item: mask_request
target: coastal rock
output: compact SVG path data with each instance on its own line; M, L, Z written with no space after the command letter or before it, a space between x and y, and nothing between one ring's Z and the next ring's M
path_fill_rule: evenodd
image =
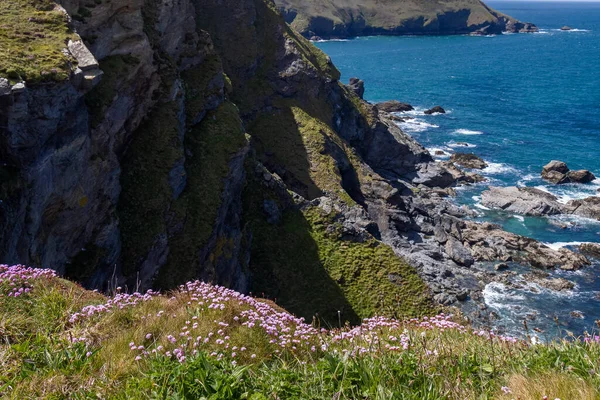
M307 38L347 38L370 35L448 35L477 33L484 34L501 34L505 32L516 33L537 32L538 28L530 23L525 23L492 9L480 1L464 2L450 0L433 4L423 0L415 0L409 3L392 0L365 0L358 2L351 0L335 0L324 2L317 0L276 0L275 3L288 23L301 34Z
M403 103L396 100L390 100L392 101L387 101L379 103L375 105L378 110L390 113L395 112L403 112L415 110L413 106L407 103Z
M591 182L596 179L595 175L589 171L587 170L578 170L574 171L570 171L566 174L570 182L579 183L587 183Z
M595 175L591 172L587 170L581 170L571 171L565 162L554 160L544 166L541 174L542 178L555 184L574 183L588 183L596 179Z
M515 187L493 187L482 193L482 204L491 208L498 208L506 211L524 215L537 216L562 214L563 210L562 205L558 202L556 197L544 191L534 188L523 187L519 188Z
M354 92L360 99L363 99L365 88L364 83L365 82L357 78L353 77L354 78L350 78L349 83L347 86L350 90Z
M455 153L450 157L450 161L461 166L466 168L477 169L483 169L489 166L487 163L479 157L472 153Z
M600 197L596 196L592 196L584 199L574 200L569 201L564 207L566 213L573 214L587 218L595 219L600 221Z
M600 259L600 244L596 243L584 243L579 246L580 251L583 253L592 257Z
M569 172L569 168L568 168L566 163L556 160L551 160L548 164L544 166L541 174L542 178L556 184L568 183L567 173Z
M466 267L470 267L474 264L474 260L472 254L468 249L464 247L462 243L452 238L446 243L446 252L450 258L458 264Z
M564 26L563 26L559 29L563 31L568 31L572 30L572 28L566 25Z
M505 263L499 263L494 266L494 270L497 271L504 271L509 269L509 265Z
M533 271L523 275L523 277L527 282L531 282L535 283L544 288L556 291L562 291L571 290L575 287L575 283L564 278L550 278L548 273L540 271Z
M424 110L424 114L429 115L431 115L435 113L445 114L447 112L440 106L434 106L434 107L425 111Z

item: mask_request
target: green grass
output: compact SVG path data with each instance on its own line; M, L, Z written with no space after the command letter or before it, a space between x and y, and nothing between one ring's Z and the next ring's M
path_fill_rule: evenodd
M356 323L362 318L377 314L398 317L408 317L433 314L435 310L425 285L414 269L394 254L392 249L374 239L358 242L343 238L340 225L335 214L325 215L317 208L308 208L302 211L289 207L290 199L264 187L254 177L250 167L244 197L244 212L245 220L253 235L250 265L253 292L274 299L288 310L309 320L316 316L325 325L338 325L338 310L342 321ZM275 225L267 223L262 206L265 201L274 201L283 212L281 222Z
M183 146L180 142L178 128L178 104L174 101L158 105L149 115L149 118L141 124L135 134L123 161L121 179L121 191L118 209L123 246L124 273L129 277L135 272L140 263L147 255L159 234L166 232L166 214L173 199L173 192L169 182L169 174L177 161L183 159Z
M383 325L352 340L335 340L338 330L313 335L306 344L281 349L260 327L248 327L237 322L234 317L251 308L235 300L223 300L224 308L211 309L195 301L187 290L178 291L73 322L69 321L71 315L86 306L105 303L107 298L59 278L43 277L30 282L33 291L17 298L7 296L10 284L0 283L0 397L12 399L34 398L45 399L101 398L112 399L274 399L504 399L541 400L543 395L552 398L592 400L600 396L600 344L562 340L536 345L523 341L512 344L474 334L468 329L423 329L413 322L395 322L391 328ZM226 352L214 339L207 344L201 343L195 356L190 353L184 364L164 355L150 355L140 360L133 359L140 352L130 350L130 342L144 346L149 351L160 345L172 350L166 335L188 330L204 338L220 329L229 337L230 346L245 346L232 361L231 347ZM409 345L403 350L389 349L402 336ZM367 340L372 334L380 338L377 344L370 346ZM360 347L370 350L361 355L351 353ZM212 356L213 351L223 353L222 359ZM275 311L278 307L269 302L263 302ZM513 393L505 394L501 387L507 387ZM311 351L311 342L318 348Z
M231 158L248 143L236 106L226 101L215 110L208 112L202 121L187 132L185 137L187 182L186 188L180 197L173 205L173 211L176 219L182 223L182 229L169 240L172 244L167 264L159 273L157 280L157 287L172 287L196 276L204 266L199 265L199 252L206 244L212 233L221 202L226 178L231 171L229 165Z
M75 61L63 53L69 39L77 40L78 36L72 32L68 25L67 15L55 8L55 2L48 0L13 0L0 2L0 61L0 76L15 81L25 80L30 84L49 81L63 81L69 78Z

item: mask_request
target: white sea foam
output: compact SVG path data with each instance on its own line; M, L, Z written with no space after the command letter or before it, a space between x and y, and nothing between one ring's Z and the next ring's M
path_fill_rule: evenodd
M351 40L352 39L322 39L318 40L311 40L311 42L316 43L336 42L347 42Z
M448 158L452 155L449 152L444 149L440 148L432 147L434 148L427 148L427 149L431 155L435 158L439 158L443 159ZM441 152L444 154L435 154L438 153Z
M477 145L465 142L450 142L446 145L451 148L473 148L477 147Z
M583 242L574 241L572 242L566 242L542 243L545 245L550 248L554 250L558 250L565 247L572 246L577 246L582 244L586 242Z
M485 133L481 131L480 131L464 129L458 129L454 131L455 134L468 135L481 135Z
M430 129L440 128L438 127L440 126L415 118L409 119L403 122L398 122L397 125L401 127L405 131L409 133L418 133L426 131Z
M526 221L525 220L523 216L519 215L513 215L513 219L514 218L522 222Z
M474 207L484 210L491 210L491 209L478 202L474 204Z
M496 308L512 308L510 305L506 304L508 301L525 300L525 297L521 295L515 293L508 288L507 288L505 284L498 282L491 282L486 285L483 291L483 295L484 299L486 305Z
M485 168L481 171L485 174L506 174L510 173L513 174L517 174L518 172L516 169L508 165L502 163L498 163L488 162L488 167Z
M552 29L552 31L559 32L590 32L590 30L584 29L580 29L575 28L568 30L556 29Z
M534 174L528 174L524 176L517 182L516 186L522 187L520 186L526 186L526 183L538 178L538 175Z

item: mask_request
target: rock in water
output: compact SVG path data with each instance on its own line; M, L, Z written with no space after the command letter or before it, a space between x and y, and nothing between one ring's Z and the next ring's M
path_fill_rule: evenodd
M354 78L350 78L349 83L347 86L350 90L354 92L359 98L363 99L365 89L364 85L364 81L363 81L358 78L352 77Z
M504 271L509 269L509 265L505 263L499 263L494 266L495 271Z
M430 115L435 113L439 113L444 114L447 112L440 106L436 106L432 108L425 111L424 114Z
M387 101L376 104L376 108L380 111L389 112L403 112L415 110L413 106L407 103L403 103L395 100L390 100L392 101Z
M568 26L564 25L566 26L561 27L560 29L563 31L568 31L572 30L572 28Z
M572 214L578 215L584 217L593 219L600 220L600 197L593 196L583 199L569 201L565 206L566 212Z
M456 153L451 156L450 161L461 166L466 168L477 169L483 169L489 166L487 163L479 157L472 153Z
M579 248L581 252L592 257L600 259L600 244L596 243L585 243L581 245L580 244Z
M579 170L575 171L570 171L566 174L570 182L581 183L587 183L591 182L596 179L595 175L589 171L587 170Z
M490 187L490 189L482 193L482 204L488 207L497 208L518 214L535 216L552 215L560 214L564 212L562 205L558 202L556 197L539 189L531 188L503 187Z
M546 180L556 184L560 184L569 182L567 175L569 171L567 164L561 161L553 160L544 166L541 174L542 178Z

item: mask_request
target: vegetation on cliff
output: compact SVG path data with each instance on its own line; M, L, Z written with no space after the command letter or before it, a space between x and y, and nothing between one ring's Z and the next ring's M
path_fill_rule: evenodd
M447 316L405 320L378 317L366 320L356 328L342 327L323 329L307 324L284 311L272 302L251 298L230 290L193 281L168 294L124 294L118 287L111 298L88 291L45 270L0 266L0 394L5 398L90 398L131 399L155 398L266 399L358 399L468 399L480 398L538 400L543 397L569 399L596 399L600 383L597 360L600 356L600 337L588 336L575 340L538 344L466 328Z
M25 80L31 84L44 81L62 81L68 79L73 68L71 64L76 62L63 52L69 39L76 39L77 35L72 32L68 25L68 15L51 0L13 0L0 2L0 76L9 79L14 82Z
M386 34L390 35L409 34L457 34L474 32L481 29L489 30L489 33L500 33L505 30L518 31L535 31L535 26L521 23L490 8L479 0L426 1L414 0L400 2L392 0L356 2L352 0L336 0L325 2L314 0L276 0L277 5L293 28L307 37L314 35L326 38L333 37L351 37L363 35Z

